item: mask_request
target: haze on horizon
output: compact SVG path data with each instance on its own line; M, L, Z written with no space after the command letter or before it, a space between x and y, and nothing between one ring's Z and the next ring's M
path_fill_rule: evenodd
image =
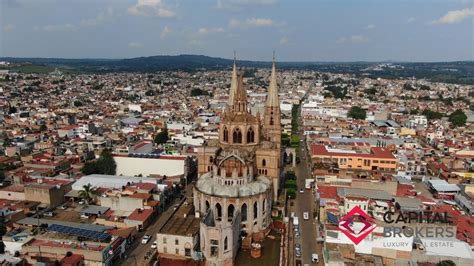
M0 57L102 58L126 58L157 55L200 54L231 59L234 49L239 59L270 61L273 49L277 51L277 60L282 61L461 61L474 59L474 0L360 0L356 1L306 0L101 0L44 0L40 1L26 0L0 0Z

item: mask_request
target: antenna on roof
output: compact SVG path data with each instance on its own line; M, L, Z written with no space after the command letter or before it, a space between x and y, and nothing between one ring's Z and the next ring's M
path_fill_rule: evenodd
M234 49L233 54L234 52L234 59L233 57L234 63L235 65L236 63L236 52Z
M273 50L273 59L272 59L274 63L275 61L275 50Z

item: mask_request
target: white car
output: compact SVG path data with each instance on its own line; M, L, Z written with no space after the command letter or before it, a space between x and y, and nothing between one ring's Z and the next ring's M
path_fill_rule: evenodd
M157 241L156 240L152 243L151 248L152 249L156 249L157 247Z
M313 263L317 263L319 262L319 258L318 254L314 253L311 255L311 260Z
M147 244L150 240L151 239L150 235L144 235L141 242L143 244Z
M305 220L309 220L309 213L308 212L304 212L303 215L303 219Z
M300 193L304 193L304 189L300 189L299 191Z

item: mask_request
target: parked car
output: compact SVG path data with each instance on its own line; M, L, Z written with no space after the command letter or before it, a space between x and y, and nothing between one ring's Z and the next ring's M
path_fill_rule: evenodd
M318 254L314 253L311 255L311 260L313 263L317 263L319 262L319 258Z
M48 211L44 213L44 216L51 217L52 217L56 214L55 213L51 211Z
M295 244L295 256L297 257L301 257L301 245L299 244Z
M309 213L308 212L304 212L303 215L304 220L309 220Z
M295 238L298 238L298 240L301 236L299 231L296 231L295 234Z
M304 193L304 189L300 189L299 191L300 193Z
M157 247L157 241L156 240L152 243L151 248L152 249L156 249Z
M66 210L68 207L68 205L67 204L63 204L57 207L57 208L62 210Z
M142 244L146 244L150 241L151 237L150 235L144 235L141 242Z

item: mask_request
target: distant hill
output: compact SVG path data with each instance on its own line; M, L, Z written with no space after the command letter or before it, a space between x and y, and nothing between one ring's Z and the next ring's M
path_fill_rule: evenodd
M0 67L1 70L7 68L13 71L27 73L35 72L44 73L52 69L57 68L68 73L138 72L151 72L173 70L194 71L200 69L212 70L229 68L234 60L200 55L160 55L158 56L141 57L126 59L74 59L52 58L0 58L0 61L7 61L14 64L10 67ZM414 62L387 62L278 62L278 69L299 69L338 73L348 73L358 75L364 75L369 77L400 78L412 77L429 79L434 81L467 84L474 84L474 61L418 63ZM239 60L237 66L242 67L267 68L271 66L271 62Z

